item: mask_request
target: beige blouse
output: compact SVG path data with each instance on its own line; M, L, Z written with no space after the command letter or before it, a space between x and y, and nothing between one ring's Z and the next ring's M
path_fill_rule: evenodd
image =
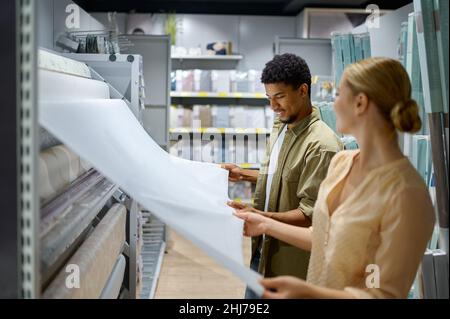
M320 286L348 291L357 298L406 298L414 280L418 267L432 233L435 221L434 210L425 183L406 157L370 171L354 192L338 206L330 218L327 203L328 195L349 172L358 151L343 151L337 154L331 162L326 179L322 182L313 215L312 248L307 281Z

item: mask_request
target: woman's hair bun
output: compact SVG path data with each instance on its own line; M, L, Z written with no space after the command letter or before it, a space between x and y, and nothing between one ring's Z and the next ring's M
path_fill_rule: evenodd
M390 116L395 128L402 132L412 133L416 132L420 129L422 124L421 120L419 116L419 109L417 104L415 100L411 99L407 101L398 101L392 109Z

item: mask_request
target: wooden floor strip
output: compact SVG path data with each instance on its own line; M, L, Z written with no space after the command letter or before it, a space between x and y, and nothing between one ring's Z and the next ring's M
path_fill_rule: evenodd
M199 249L174 231L170 231L167 253L165 254L155 294L156 299L165 299L170 298L179 299L209 299L213 298L222 299L239 299L244 298L245 284L227 270L218 264ZM250 238L244 237L243 246L244 260L248 267L250 257Z

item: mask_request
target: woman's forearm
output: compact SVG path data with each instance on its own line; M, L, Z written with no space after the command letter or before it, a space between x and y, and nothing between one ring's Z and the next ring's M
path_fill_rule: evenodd
M292 225L300 227L307 227L311 226L311 220L305 215L303 213L300 209L294 209L294 210L283 212L261 212L263 216L268 217L283 223Z
M291 225L280 222L273 219L267 219L266 234L292 245L307 251L311 251L311 230L308 228L296 226Z

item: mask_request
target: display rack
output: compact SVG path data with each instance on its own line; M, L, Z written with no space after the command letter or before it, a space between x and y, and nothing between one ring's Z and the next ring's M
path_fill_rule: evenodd
M142 113L145 108L145 85L143 67L143 61L142 56L138 55L124 54L76 54L72 53L63 55L69 58L84 62L95 71L94 77L100 78L105 80L113 91L118 92L119 95L113 97L122 99L126 101L136 117L142 124Z
M171 68L170 49L170 36L166 35L122 35L127 41L127 47L121 47L121 52L128 54L136 54L142 56L145 88L144 109L142 112L142 118L143 126L149 134L162 148L166 149L169 142L168 138L169 120L170 92L170 72Z
M38 81L38 52L36 40L36 22L40 17L36 8L36 1L19 1L17 6L13 4L10 9L11 19L0 22L19 27L11 30L11 59L2 59L4 70L11 66L19 76L20 81L8 81L18 89L12 89L14 99L5 96L7 104L17 106L4 109L15 111L10 114L2 113L2 129L12 129L8 136L13 136L11 146L21 152L9 151L4 168L9 169L11 179L2 171L2 184L7 181L9 190L14 190L14 194L7 193L8 201L7 212L4 217L7 228L1 231L3 245L1 249L2 260L0 282L2 289L0 296L6 298L37 298L51 296L66 289L64 281L54 284L64 273L64 265L75 256L86 241L93 241L93 234L99 234L97 226L110 217L115 216L114 225L123 225L124 245L120 240L116 242L117 260L115 253L105 258L114 259L107 263L112 266L111 272L103 272L97 288L99 298L115 298L119 295L126 298L142 297L142 291L137 290L137 260L144 260L140 273L146 272L149 264L141 255L145 255L146 245L154 243L145 239L154 234L148 231L156 222L152 220L143 222L142 213L136 202L120 191L117 185L109 181L94 169L88 171L57 191L50 200L39 201L39 184L38 167L39 153L43 148L43 136L48 137L49 133L38 127L38 99L37 95ZM102 81L107 84L111 98L122 98L139 120L144 103L143 61L139 55L104 55L72 54L68 60L64 56L47 50L45 52L66 61L73 61L88 73L72 74L49 68L41 67L46 72L52 72L61 76ZM159 271L159 267L145 280L141 280L143 287L151 286L149 297L153 296ZM159 237L160 251L154 259L160 267L165 244L165 224L157 223L164 235ZM144 250L139 250L138 241L141 237ZM15 41L17 34L25 40L19 42ZM164 56L169 62L168 51ZM169 93L167 89L166 97L168 102ZM164 131L167 136L167 124ZM158 236L162 232L154 231Z

